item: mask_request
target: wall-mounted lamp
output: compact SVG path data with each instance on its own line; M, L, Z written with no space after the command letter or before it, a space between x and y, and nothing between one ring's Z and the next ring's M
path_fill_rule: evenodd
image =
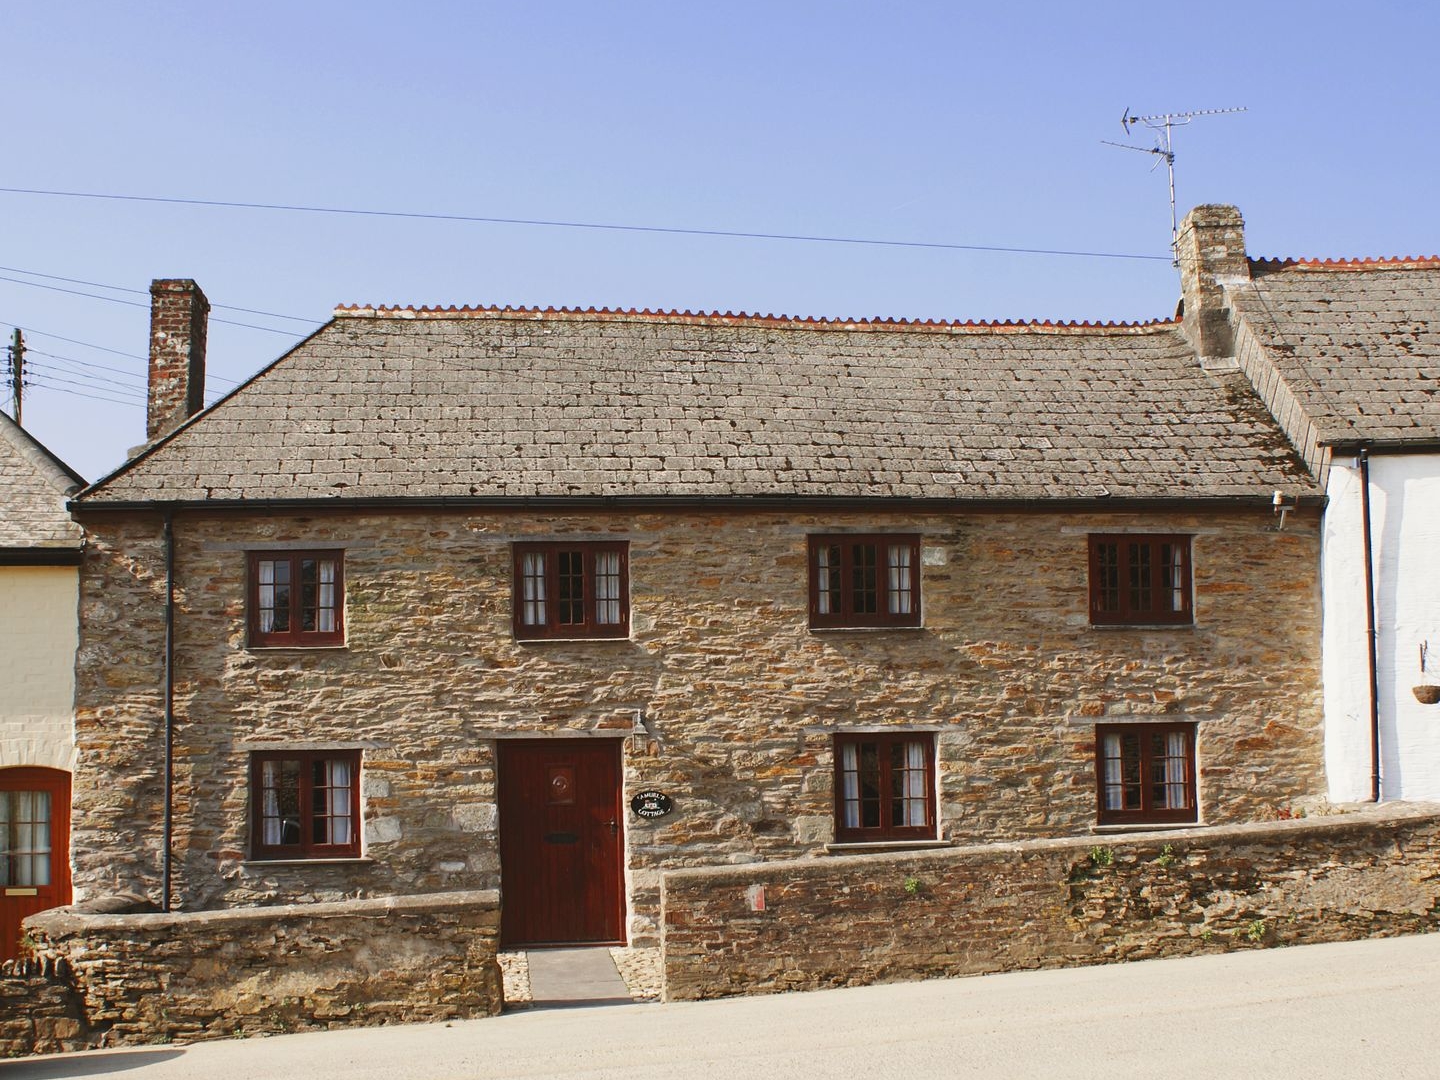
M1274 531L1283 531L1288 513L1298 506L1298 497L1294 497L1287 503L1286 498L1281 491L1277 490L1273 494L1272 503L1273 511L1280 519Z

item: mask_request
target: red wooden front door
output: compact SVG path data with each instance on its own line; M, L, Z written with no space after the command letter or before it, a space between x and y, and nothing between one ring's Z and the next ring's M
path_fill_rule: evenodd
M581 943L623 943L621 772L619 740L603 739L501 740L498 761L500 854L502 866L502 943L509 945Z
M0 769L0 961L16 958L20 954L21 921L30 914L71 903L71 887L68 845L69 837L70 775L63 771L34 767Z

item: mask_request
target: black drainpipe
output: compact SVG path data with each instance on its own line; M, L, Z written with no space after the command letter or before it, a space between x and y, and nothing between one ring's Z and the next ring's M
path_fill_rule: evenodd
M1370 723L1372 765L1371 788L1371 801L1378 804L1381 800L1381 769L1377 661L1377 623L1375 605L1372 528L1370 497L1370 464L1368 447L1361 446L1357 455L1361 481L1362 517L1366 597Z
M173 769L174 723L174 597L175 591L174 568L173 510L166 510L163 523L166 582L164 643L164 788L161 910L167 912L171 911Z

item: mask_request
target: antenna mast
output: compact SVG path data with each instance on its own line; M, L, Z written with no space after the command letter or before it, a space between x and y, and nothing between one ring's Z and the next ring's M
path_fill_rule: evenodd
M1173 150L1172 131L1174 127L1188 125L1196 117L1226 114L1247 111L1246 107L1237 107L1148 115L1131 115L1127 106L1122 117L1122 127L1128 137L1135 126L1144 126L1156 132L1156 146L1148 148L1102 140L1105 144L1152 154L1165 161L1168 171L1172 234L1172 256L1178 243L1178 225L1176 205L1174 170L1175 155Z

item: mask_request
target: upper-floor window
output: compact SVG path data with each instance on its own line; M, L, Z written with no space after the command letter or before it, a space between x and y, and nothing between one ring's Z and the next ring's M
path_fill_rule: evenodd
M249 641L252 646L317 646L342 644L344 640L343 613L343 559L340 551L267 552L251 552L249 559Z
M921 625L920 582L920 540L916 534L881 534L877 535L825 535L809 537L809 558L810 626L820 628L852 628Z
M1191 575L1191 537L1183 535L1090 535L1090 621L1094 624L1187 624L1193 622Z
M514 631L517 638L596 638L627 637L629 632L628 569L628 543L599 541L520 543L514 544Z
M1097 780L1099 804L1098 821L1103 824L1187 822L1197 821L1194 725L1142 723L1126 725L1097 725Z
M252 855L259 859L297 859L358 857L360 853L359 750L325 750L321 751L269 751L252 754L251 798L252 802Z

